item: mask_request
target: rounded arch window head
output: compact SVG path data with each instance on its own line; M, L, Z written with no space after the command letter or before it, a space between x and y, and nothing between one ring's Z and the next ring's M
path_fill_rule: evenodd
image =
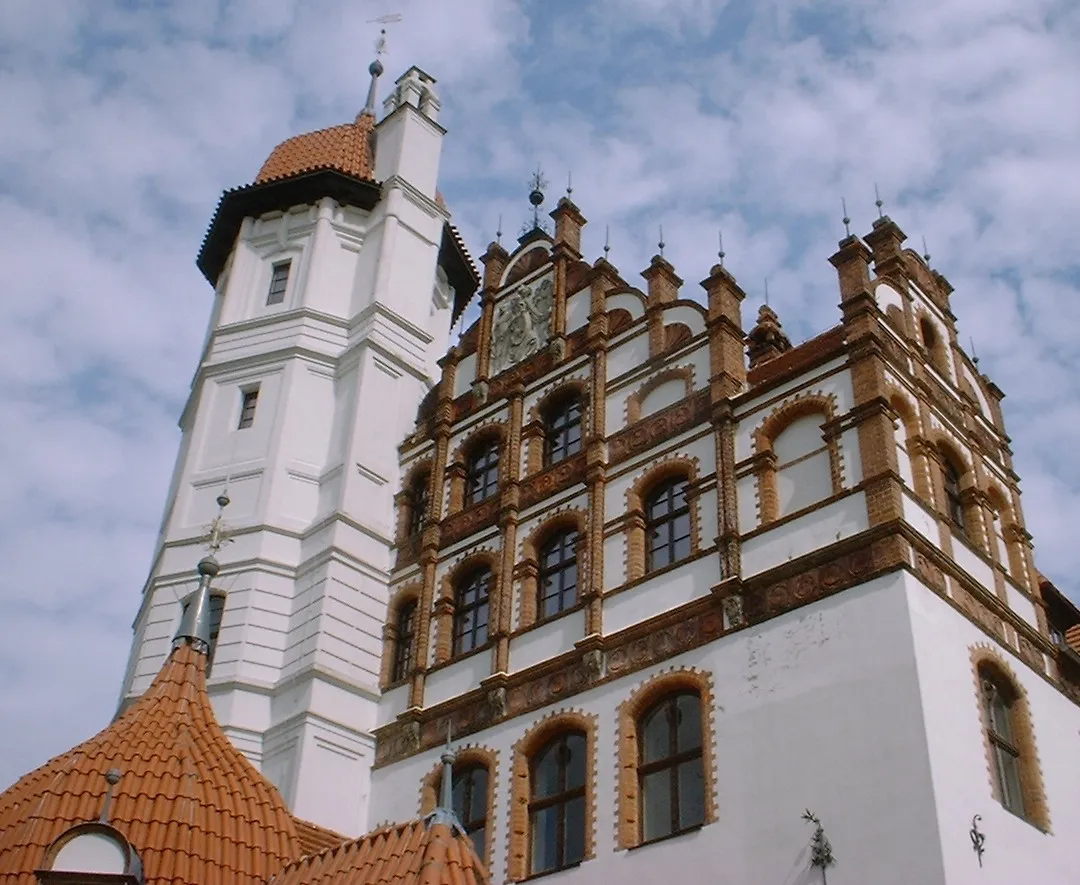
M583 407L582 398L579 391L571 390L564 393L545 405L541 411L541 416L544 428L544 462L546 466L560 462L580 452L582 447Z
M652 488L645 499L646 543L646 563L648 571L654 571L690 557L692 530L688 497L689 479L681 474L662 481Z
M49 874L49 881L75 884L86 881L87 876L102 877L126 885L143 885L144 880L142 862L134 848L120 832L107 823L96 821L77 825L62 833L46 851L43 867Z

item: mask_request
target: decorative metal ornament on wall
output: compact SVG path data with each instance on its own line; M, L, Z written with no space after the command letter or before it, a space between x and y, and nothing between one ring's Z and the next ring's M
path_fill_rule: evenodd
M550 321L553 303L553 284L550 277L528 285L522 286L513 293L503 298L496 308L493 325L490 358L490 374L493 376L537 352L548 343L550 336Z

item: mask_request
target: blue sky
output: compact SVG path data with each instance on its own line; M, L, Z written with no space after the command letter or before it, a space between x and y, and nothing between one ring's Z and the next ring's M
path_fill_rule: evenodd
M1080 511L1080 466L1067 456L1080 432L1080 275L1075 238L1080 225L1080 56L1080 6L1049 0L827 0L809 3L790 0L593 0L587 3L450 0L191 0L157 4L6 1L0 5L0 259L5 293L0 302L0 555L5 565L0 591L0 750L0 787L103 726L112 714L179 438L176 423L194 370L211 303L211 290L195 270L194 257L221 190L249 182L274 144L291 134L352 119L364 100L377 16L394 12L384 87L414 62L438 78L447 130L441 186L473 253L480 254L499 224L512 237L528 214L527 179L539 163L550 181L549 207L572 170L575 200L591 222L583 242L587 259L598 257L610 225L613 261L629 279L647 265L662 223L667 254L693 293L715 259L717 230L723 227L728 265L749 293L746 314L752 320L768 277L771 301L794 339L806 337L838 321L836 279L827 259L842 233L840 199L846 197L856 232L870 228L876 182L891 215L952 282L962 340L974 339L983 370L1001 387L1039 566L1077 598L1071 548Z

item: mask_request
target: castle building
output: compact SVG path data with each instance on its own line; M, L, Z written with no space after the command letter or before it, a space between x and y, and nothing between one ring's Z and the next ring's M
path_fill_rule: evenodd
M744 293L721 261L692 293L663 255L654 256L637 286L604 258L589 263L580 252L584 213L567 197L508 249L491 242L477 271L436 188L442 136L434 79L411 67L375 119L376 62L366 108L353 123L292 138L274 150L253 183L223 195L198 260L216 291L209 333L182 422L183 438L153 567L143 595L119 718L96 739L27 776L0 797L0 885L74 881L90 871L143 881L325 883L520 881L549 874L567 885L638 881L832 883L1073 883L1079 863L1080 612L1036 567L997 389L959 345L949 282L909 248L899 224L883 215L863 237L846 235L829 260L838 274L838 324L796 346L771 307L744 322ZM116 846L107 870L81 836L108 803L92 836ZM454 342L449 331L478 291L480 318ZM201 834L181 851L173 816ZM179 738L147 752L174 721Z

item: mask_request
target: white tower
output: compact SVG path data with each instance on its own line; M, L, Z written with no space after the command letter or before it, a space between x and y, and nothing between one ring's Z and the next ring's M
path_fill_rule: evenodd
M289 139L272 152L253 184L224 193L199 254L199 266L216 291L207 340L180 423L183 435L154 561L134 626L135 639L122 694L122 705L146 689L168 651L185 598L197 583L196 566L219 493L228 488L231 544L217 585L219 626L209 687L218 717L229 737L278 785L296 815L350 835L368 829L367 805L382 639L393 538L393 497L399 484L398 445L414 427L420 401L436 381L452 322L479 283L476 272L435 189L443 139L433 79L415 67L398 80L381 123L375 120L375 84L383 66L375 61L367 105L354 122Z

